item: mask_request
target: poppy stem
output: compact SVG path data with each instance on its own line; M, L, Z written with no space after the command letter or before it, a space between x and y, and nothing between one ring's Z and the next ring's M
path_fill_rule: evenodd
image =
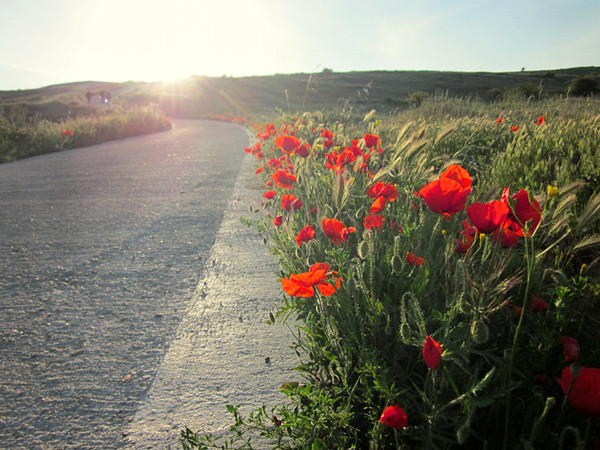
M532 235L525 234L524 239L525 255L527 263L527 274L525 290L523 297L522 309L513 339L510 356L507 378L507 386L510 390L510 384L512 383L514 367L515 357L518 347L518 340L524 321L527 309L527 304L529 296L531 280L534 267L534 245ZM503 446L503 450L508 450L508 445L510 422L512 389L507 392L506 399L505 422L504 427Z

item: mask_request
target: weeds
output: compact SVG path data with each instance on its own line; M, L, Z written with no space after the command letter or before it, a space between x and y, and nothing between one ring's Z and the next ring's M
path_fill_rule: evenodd
M262 214L255 222L280 264L283 302L273 320L298 319L301 324L294 341L303 378L283 387L289 404L268 412L261 408L244 419L230 406L235 422L231 436L219 439L186 430L180 439L185 448L260 448L425 448L429 449L476 448L582 448L600 440L600 426L594 417L600 415L600 368L598 298L599 193L589 180L597 176L598 144L598 102L587 103L586 110L566 100L541 109L540 103L483 106L474 101L470 115L452 115L453 100L425 99L420 107L381 122L369 113L362 122L342 114L308 113L262 129L259 143L245 150L258 158L257 176L266 184ZM251 436L259 436L262 444L252 443ZM427 102L440 102L433 111Z

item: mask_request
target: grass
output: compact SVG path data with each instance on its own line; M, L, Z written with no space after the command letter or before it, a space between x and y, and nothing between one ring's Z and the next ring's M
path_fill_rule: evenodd
M294 333L294 345L301 360L296 380L283 388L282 406L269 410L259 408L246 418L233 405L228 408L234 417L230 435L220 439L187 430L181 432L183 448L253 448L256 433L269 441L271 448L427 448L549 449L586 448L600 439L600 424L589 415L600 411L600 398L581 393L600 390L600 352L594 343L600 339L598 306L600 291L600 191L597 184L600 141L600 100L547 98L542 101L506 101L490 103L435 93L416 107L401 112L371 113L360 119L355 106L346 104L320 112L281 115L273 126L261 130L262 143L246 150L257 157L257 174L269 193L251 225L257 226L281 267L280 280L284 293L279 310L270 320L298 319L302 324ZM466 204L442 217L426 199L422 190L455 164L467 171L470 185ZM498 200L527 231L510 243L491 230L483 232L472 227L479 216L468 212L471 205ZM396 193L381 207L368 192L379 181ZM438 364L423 356L428 336L442 345ZM309 151L285 149L278 135L294 135ZM389 406L404 410L408 421L380 421ZM297 178L288 187L278 184L278 170L285 170ZM303 204L297 209L284 207L291 194ZM325 222L341 221L336 240ZM366 133L380 138L377 147L367 148ZM567 376L586 372L575 380L569 400ZM539 217L539 225L528 225L524 210ZM565 337L578 342L576 356L566 344ZM510 190L505 201L500 201L506 187ZM301 233L309 225L315 233Z

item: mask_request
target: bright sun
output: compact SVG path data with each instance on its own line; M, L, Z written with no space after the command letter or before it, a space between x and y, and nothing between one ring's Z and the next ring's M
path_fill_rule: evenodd
M94 44L92 49L83 49L77 54L87 59L86 65L97 73L96 79L112 79L119 78L118 74L128 74L128 79L168 81L188 77L195 74L216 76L238 72L245 66L256 64L255 55L263 49L272 47L272 37L266 34L265 14L251 2L247 0L210 2L187 0L167 2L155 0L132 0L125 2L118 0L108 0L96 3L90 16L95 18L82 28L82 42Z

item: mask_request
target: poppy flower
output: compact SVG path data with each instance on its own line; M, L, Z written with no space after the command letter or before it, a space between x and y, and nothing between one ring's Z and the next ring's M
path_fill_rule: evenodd
M543 115L541 116L537 119L537 124L538 126L543 124L545 121L545 119Z
M568 394L567 400L572 407L581 413L593 416L600 416L600 369L596 368L590 368L581 366L573 382L573 376L570 365L562 370L561 377L557 381L566 395Z
M372 134L365 134L364 137L365 144L367 148L371 148L377 146L379 142L380 141L379 136Z
M563 352L564 358L566 363L571 363L578 360L580 352L580 347L578 343L574 338L566 336L562 336L559 340L563 347Z
M519 239L519 235L514 231L512 226L506 226L499 229L494 232L492 236L497 243L500 239L500 244L502 248L508 248L513 247L517 243Z
M421 266L424 262L425 261L423 257L420 257L413 253L409 252L407 252L406 257L406 262L412 265L414 265Z
M363 223L364 227L368 230L372 229L375 230L380 230L383 226L383 224L384 220L382 216L373 214L373 215L366 216L363 221Z
M304 158L308 157L310 148L310 144L306 143L308 144L302 145L301 145L295 149L295 153L299 156L303 158Z
M534 295L531 295L530 300L529 306L532 311L535 312L540 312L545 310L549 308L549 304L540 298Z
M302 205L302 203L296 196L289 194L287 194L282 196L282 209L286 211L292 211L292 209L295 211L299 209Z
M533 233L539 224L541 217L542 208L534 198L533 203L530 201L529 196L525 189L522 189L511 197L512 202L508 202L509 191L507 187L503 192L502 201L509 203L510 211L506 226L509 226L511 221L513 230L520 236L526 235L522 228L529 222L529 233Z
M256 176L257 175L265 170L264 169L263 167L259 167L255 172Z
M333 134L330 130L326 129L322 129L321 134L322 137L326 139L331 139L333 138Z
M272 169L274 170L279 169L282 163L283 162L278 159L272 158L268 160L267 167Z
M472 224L482 233L490 233L501 227L504 223L510 211L507 204L501 201L494 201L487 203L473 203L467 207L467 214Z
M471 179L467 171L457 165L451 165L441 174L439 179L432 182L421 189L418 193L433 213L442 214L446 218L463 210L468 196L471 192Z
M426 364L432 370L438 367L442 354L442 346L429 336L427 336L423 349L422 354Z
M282 225L284 217L281 215L277 215L273 220L273 224L278 227Z
M268 191L262 196L266 199L271 199L275 197L276 196L276 192L274 191Z
M407 426L408 422L407 420L407 416L404 410L397 405L388 406L383 412L380 418L380 422L394 429L401 429Z
M291 189L297 180L295 176L286 171L282 170L277 170L272 176L272 178L279 187Z
M298 138L294 136L288 135L280 135L275 140L275 146L279 149L289 152L296 150L300 146L300 142Z
M315 231L313 227L309 225L308 225L304 227L296 237L296 239L298 246L300 246L302 242L307 242L311 241L314 237L315 235Z
M464 230L460 234L461 238L456 240L457 242L457 246L454 251L460 254L466 254L469 252L470 248L474 241L477 233L477 229L469 224L469 222L463 219L462 223Z
M496 121L497 124L500 124L502 121L503 120L502 117L499 117Z
M511 132L513 132L513 133L517 132L519 128L517 126L513 126L512 128L511 126Z
M336 274L336 272L329 272L330 265L325 263L318 263L311 266L308 272L297 274L291 274L290 279L282 278L281 283L283 290L289 295L297 297L311 297L315 295L314 287L316 286L320 293L324 296L331 296L340 285L340 277L334 277L334 285L327 281L329 275Z
M366 192L368 197L376 199L371 206L370 211L373 215L383 210L387 202L392 202L396 200L398 196L398 192L395 186L390 183L378 182L368 188Z
M278 419L276 415L272 415L272 419L276 427L280 427L282 423L283 422L279 419Z
M330 238L332 242L336 245L343 244L346 240L350 234L356 231L354 227L347 227L341 222L335 219L323 219L322 224L322 229L326 236Z

